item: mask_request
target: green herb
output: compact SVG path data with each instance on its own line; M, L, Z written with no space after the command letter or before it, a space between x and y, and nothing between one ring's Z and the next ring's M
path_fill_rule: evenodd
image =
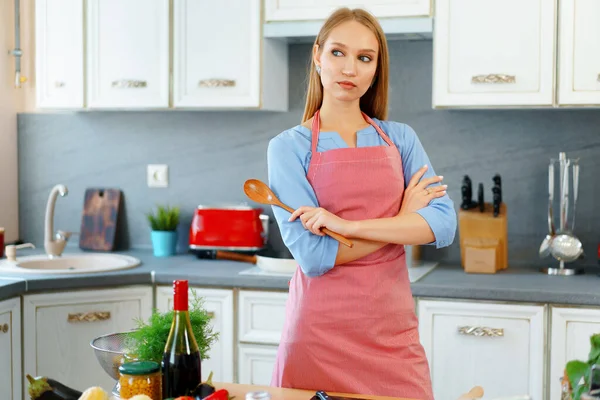
M600 364L600 334L595 334L590 337L591 348L589 353L587 362L576 360L569 361L566 365L565 369L572 389L572 400L580 400L581 394L589 391L590 382L589 381L589 377L592 366L596 364Z
M128 350L128 354L138 359L155 361L160 363L162 359L166 343L172 324L174 314L173 310L163 313L155 309L152 314L147 323L139 319L136 320L137 329L130 334L126 340L126 345ZM203 307L204 303L203 298L197 296L195 292L192 292L192 298L190 298L189 311L190 320L195 338L199 348L201 359L204 360L209 359L208 353L212 345L218 339L218 333L213 333L210 323L211 317Z
M180 209L177 207L161 206L157 206L156 213L149 213L146 215L151 227L152 231L175 231L179 223L180 217Z

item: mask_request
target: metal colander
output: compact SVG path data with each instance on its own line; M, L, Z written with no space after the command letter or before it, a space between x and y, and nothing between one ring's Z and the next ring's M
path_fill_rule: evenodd
M132 361L132 359L126 357L126 350L127 340L126 340L133 331L129 331L104 335L93 339L90 344L93 349L97 359L105 372L115 380L119 380L119 367L126 361Z

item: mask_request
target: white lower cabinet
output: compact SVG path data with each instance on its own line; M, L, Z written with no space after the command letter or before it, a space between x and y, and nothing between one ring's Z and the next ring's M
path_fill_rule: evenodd
M590 336L600 333L600 309L580 308L573 308L551 307L550 356L550 373L548 384L550 396L550 400L561 400L561 387L560 382L567 362L573 360L587 361L590 348Z
M212 316L212 327L213 331L219 334L218 340L211 346L208 359L202 361L202 377L205 381L212 370L214 382L233 382L234 376L234 361L233 357L234 351L234 321L233 290L227 289L190 288L189 300L191 300L194 293L203 299L203 306ZM157 288L156 305L159 311L164 312L172 309L173 305L173 290L171 286L162 286Z
M285 311L288 292L274 292L243 290L239 292L238 305L238 383L245 384L266 385L270 384L279 343L285 320Z
M435 398L442 400L458 398L474 386L478 385L484 388L486 398L490 399L528 394L533 399L544 399L545 306L480 303L453 301L420 300L418 304L420 325L420 337L426 352L430 367Z
M277 354L277 346L252 344L239 344L238 349L238 355L239 383L257 385L270 385Z
M435 399L454 400L477 384L484 388L486 399L528 395L533 399L560 400L560 379L567 361L578 359L586 362L590 347L590 336L600 332L600 308L564 307L418 298L417 305L420 337L429 362ZM116 383L101 368L89 343L97 336L134 329L136 319L148 320L152 312L153 292L152 287L134 286L114 289L69 291L23 296L23 340L21 344L21 299L11 299L0 302L0 354L10 356L0 358L0 399L21 400L28 386L23 374L48 376L76 389L83 390L91 386L100 386L109 392ZM288 292L191 287L190 298L195 294L203 298L206 310L212 314L212 330L219 333L219 338L210 351L210 358L203 362L203 380L213 370L213 381L260 385L270 385L285 319ZM162 312L172 309L172 286L159 286L156 290L156 308ZM23 349L23 370L21 366L21 349Z
M0 302L0 399L5 400L22 400L21 375L21 307L20 297L15 299L5 300Z
M35 376L47 376L75 389L82 391L91 386L99 386L108 391L112 391L115 381L101 367L90 344L93 339L102 335L134 329L136 325L136 319L146 320L150 317L152 309L153 291L151 287L136 287L100 290L87 290L27 295L23 296L23 342L24 374ZM27 381L23 379L25 394L27 389Z

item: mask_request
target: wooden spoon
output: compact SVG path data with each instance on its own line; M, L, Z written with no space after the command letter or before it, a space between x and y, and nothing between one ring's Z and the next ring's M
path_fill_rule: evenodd
M484 396L484 391L482 387L480 386L474 386L469 392L464 394L460 396L458 400L470 400L479 399Z
M255 179L249 179L244 184L244 192L253 201L263 204L274 205L282 208L291 213L295 212L292 208L284 204L280 201L266 184L259 180ZM322 228L322 231L339 242L351 248L353 247L353 243L343 236L326 228Z

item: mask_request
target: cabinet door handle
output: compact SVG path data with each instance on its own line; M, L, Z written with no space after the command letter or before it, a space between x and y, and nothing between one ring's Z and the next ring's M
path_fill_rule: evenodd
M199 84L200 87L206 87L210 88L217 87L232 87L236 85L236 81L234 80L220 79L206 79L200 81Z
M471 82L477 84L499 84L516 83L516 75L500 74L485 74L483 75L479 75L473 76Z
M9 327L8 323L6 323L1 326L0 327L0 332L5 333L7 333L9 329Z
M147 83L146 81L134 80L121 80L117 81L113 81L112 83L112 87L115 88L143 88L147 87Z
M64 82L60 81L56 81L55 83L55 87L57 88L61 88L65 86L67 84Z
M504 336L504 329L502 328L478 327L476 326L462 326L458 328L458 333L462 335L474 336L499 337Z
M110 311L104 311L100 312L76 313L69 313L67 319L69 323L85 322L93 322L102 321L110 319L111 315Z
M210 319L214 319L215 317L215 313L211 311L207 312L207 314Z
M597 81L600 82L600 72L597 77Z

